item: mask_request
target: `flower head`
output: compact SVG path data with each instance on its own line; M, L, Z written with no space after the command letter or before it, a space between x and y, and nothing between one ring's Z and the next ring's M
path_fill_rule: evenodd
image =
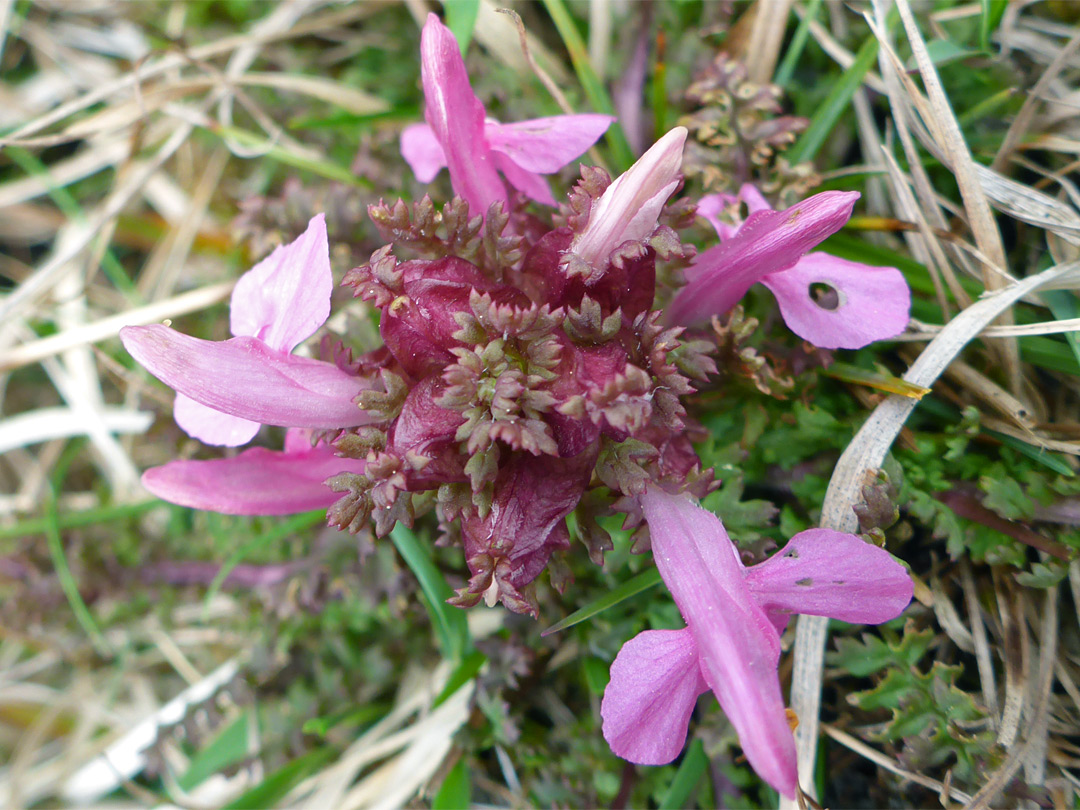
M825 529L802 531L768 561L746 569L719 519L684 496L672 495L651 484L639 501L651 533L654 559L688 626L680 631L645 631L623 646L613 665L601 709L605 737L617 755L642 764L663 764L675 758L682 749L693 707L699 694L711 689L735 728L751 766L775 789L792 798L797 784L795 746L785 713L777 671L781 632L793 612L828 616L850 622L877 623L896 617L909 603L913 589L910 578L888 553L851 535Z
M472 214L484 215L493 202L508 203L508 191L499 173L516 189L541 204L556 205L543 175L555 172L591 147L614 120L611 116L594 114L564 115L506 124L487 118L484 107L472 91L455 36L435 15L430 13L423 28L421 43L421 71L426 104L426 124L415 124L402 131L401 152L421 182L430 182L444 165L448 167L454 191L468 202Z
M764 284L775 294L784 320L797 335L822 348L857 348L900 333L907 325L911 293L901 273L894 268L869 266L809 251L844 225L858 196L856 192L821 192L781 212L773 211L755 187L745 184L738 198L716 194L702 199L698 211L714 225L722 243L699 254L686 273L687 284L678 292L666 313L671 322L691 325L730 310L757 281ZM741 202L748 204L749 216L737 225L722 223L718 212ZM831 291L831 297L819 301L813 295L813 285L823 285Z

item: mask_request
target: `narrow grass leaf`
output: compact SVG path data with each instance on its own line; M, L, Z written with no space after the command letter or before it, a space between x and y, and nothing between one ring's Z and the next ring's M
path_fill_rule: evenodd
M432 802L432 810L455 810L470 807L472 798L472 787L466 758L462 757L448 773Z
M332 746L314 750L295 759L273 773L256 786L237 799L225 806L224 810L261 810L265 808L277 806L278 802L296 785L302 780L319 769L338 753Z
M445 686L433 703L433 708L437 708L460 688L474 678L487 661L487 657L483 653L474 650L466 655L463 661L450 675Z
M593 68L589 59L586 45L572 17L563 0L544 0L544 4L556 27L570 56L576 73L588 100L596 112L614 115L614 108L609 94ZM618 121L615 121L607 131L606 138L611 149L614 161L620 174L634 163L634 154Z
M688 747L671 784L659 803L661 810L675 810L692 806L692 799L708 767L708 758L705 753L704 746L700 739L695 738Z
M232 555L216 574L208 589L204 602L204 620L208 613L214 599L231 571L256 548L273 545L292 534L315 526L326 519L325 510L314 510L290 517L286 520L276 524L271 530L254 536L240 547ZM207 513L213 529L213 522L218 516L214 513Z
M1040 448L1009 435L987 428L982 428L982 432L993 437L1005 445L1038 462L1057 473L1067 477L1075 477L1075 473L1061 455Z
M480 0L442 0L445 12L445 23L454 35L459 45L463 57L470 43L480 7Z
M878 46L877 39L871 36L866 39L858 51L854 62L835 83L825 99L812 116L809 125L786 156L793 165L804 161L813 160L847 109L855 92L861 84L866 74L877 60Z
M1043 291L1040 296L1050 309L1055 318L1059 320L1075 319L1080 316L1080 302L1075 293L1065 290ZM1080 335L1076 332L1068 332L1063 334L1080 366Z
M600 598L571 614L542 632L541 636L545 637L564 630L590 618L607 609L652 587L662 581L658 569L650 568L618 586Z
M62 541L55 495L52 490L46 497L45 507L46 515L46 541L58 580L78 623L87 635L98 654L107 658L112 656L113 651L105 639L80 593L67 561Z
M821 372L827 376L847 382L863 385L880 390L913 398L917 400L930 393L930 389L915 385L893 375L869 369L865 369L848 363L835 362Z
M189 792L212 776L232 766L244 761L249 755L248 747L249 743L248 730L253 718L251 711L247 710L226 727L208 744L193 757L187 770L178 778L177 783L185 792Z
M991 35L997 28L1003 16L1007 6L1007 0L980 0L981 7L980 28L980 38L981 48L985 51L989 51Z
M0 540L45 534L54 525L59 530L63 530L135 518L153 509L168 506L165 502L156 499L139 503L102 507L76 512L65 512L46 517L21 521L8 526L0 526Z
M390 536L396 548L419 581L434 628L444 655L452 661L461 662L470 644L465 612L445 602L454 595L414 532L399 524L391 532Z
M786 89L792 78L796 67L809 38L811 24L815 21L823 0L810 0L782 61L774 75L773 82L779 86Z

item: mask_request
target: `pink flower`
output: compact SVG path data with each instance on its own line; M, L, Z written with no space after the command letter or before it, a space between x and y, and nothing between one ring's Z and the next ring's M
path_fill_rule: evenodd
M729 195L713 195L702 199L698 211L714 225L722 243L698 255L685 274L687 282L666 310L670 322L692 325L730 310L755 282L764 283L776 296L784 321L799 336L822 348L857 348L901 333L909 320L910 291L902 274L894 268L870 266L808 251L841 228L850 217L858 192L821 192L784 211L773 211L757 189L747 183L736 198ZM750 215L740 225L725 225L716 216L725 206L746 202ZM813 284L825 284L835 292L835 302L817 302L810 291Z
M500 172L512 186L541 204L556 205L542 174L553 173L590 148L615 119L610 116L596 114L564 115L505 124L487 118L482 102L473 94L456 39L435 14L429 14L422 33L421 48L422 79L426 102L425 123L406 127L401 136L401 152L421 182L431 182L443 166L448 167L454 191L467 201L473 215L484 215L494 201L508 202L508 193Z
M365 424L371 420L352 401L371 383L332 364L290 354L293 349L321 326L328 316L332 281L324 218L321 214L312 219L306 231L296 241L278 248L239 279L231 299L231 340L216 342L190 337L163 325L124 327L119 334L126 349L154 375L178 392L175 416L187 433L209 444L238 445L251 440L260 424L307 428L338 428Z
M685 127L675 127L654 144L637 162L615 180L592 206L586 227L572 242L569 249L589 264L602 266L614 249L629 241L641 241L649 237L656 228L659 214L679 183L682 157L687 131Z
M664 764L673 760L683 748L691 714L698 696L711 689L734 726L750 764L774 789L793 798L797 783L796 753L777 674L781 633L792 613L823 615L849 622L879 623L898 616L910 601L914 587L905 571L888 553L851 535L821 528L798 533L782 550L763 563L745 569L720 520L685 496L674 496L651 484L640 500L649 527L655 561L688 626L680 631L645 631L624 645L611 667L611 679L602 701L603 733L616 755L640 764Z

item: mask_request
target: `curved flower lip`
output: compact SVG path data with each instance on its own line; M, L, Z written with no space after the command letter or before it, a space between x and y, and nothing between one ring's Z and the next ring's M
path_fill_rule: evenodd
M661 138L634 164L614 181L594 204L586 228L571 243L569 250L590 264L597 266L606 263L606 259L615 248L628 241L640 241L652 234L664 205L679 183L683 150L688 131L682 126L672 129Z
M880 622L896 617L910 601L913 587L905 571L888 553L853 536L821 528L797 534L784 549L762 564L745 569L719 519L684 496L671 495L652 484L639 501L651 534L655 562L688 625L683 631L646 631L627 643L614 661L601 709L605 736L616 754L641 764L662 764L675 759L685 739L688 719L703 685L712 690L735 728L751 766L775 789L792 798L797 788L796 754L777 675L779 633L791 613L806 613L862 622Z
M766 277L761 281L776 297L784 321L794 333L818 347L830 349L856 349L878 340L894 337L904 331L909 320L911 297L910 289L900 270L889 267L877 267L849 261L817 251L805 256L791 268ZM836 293L837 301L835 308L826 308L813 299L810 290L812 284L825 284Z
M496 201L508 202L507 188L498 175L500 171L512 186L543 205L557 204L542 175L555 172L590 148L615 120L612 116L593 114L563 115L504 124L486 117L484 107L472 91L456 38L435 14L429 14L424 26L421 41L421 69L426 102L425 117L428 123L407 126L401 136L401 152L420 182L431 182L444 165L449 169L454 190L467 201L473 214L485 215L489 206Z
M234 457L202 461L178 460L146 471L142 478L144 486L154 495L172 503L193 508L237 515L283 515L330 507L340 496L323 483L326 479L343 472L363 473L364 461L338 458L326 444L299 450L275 451L259 447L247 449Z
M622 647L611 667L611 681L622 688L606 689L601 705L602 731L612 750L620 757L641 765L661 765L673 761L684 747L690 718L698 697L710 688L701 675L698 650L693 636L688 629L647 631L640 633Z
M361 391L372 386L369 381L348 374L332 364L275 351L256 338L239 337L219 342L197 339L159 325L124 327L119 334L128 352L155 376L175 390L215 410L263 424L291 427L318 428L348 427L368 424L372 419L352 401Z

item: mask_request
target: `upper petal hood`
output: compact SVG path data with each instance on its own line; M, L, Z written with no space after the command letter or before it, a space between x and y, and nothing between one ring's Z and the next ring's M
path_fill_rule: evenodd
M340 496L322 483L328 478L342 472L363 473L363 461L337 458L326 444L298 451L274 451L263 448L251 448L234 457L203 461L179 460L145 471L142 482L150 492L167 501L188 507L237 515L272 515L289 514L330 507Z
M687 281L666 311L669 322L692 325L728 311L739 301L750 287L770 274L792 267L806 253L826 238L840 229L850 217L852 208L859 196L857 192L828 191L817 194L783 211L760 210L752 214L731 238L699 254L685 274Z
M163 325L124 327L120 334L125 347L145 368L172 388L213 409L259 423L291 427L330 428L355 426L369 423L372 419L353 402L361 390L371 386L366 380L346 373L335 365L277 352L258 339L243 336L220 342L200 340L175 331Z
M508 200L506 188L499 176L484 134L485 111L482 104L472 91L457 41L451 31L433 14L429 14L421 36L421 69L426 105L425 116L443 150L454 190L468 202L472 215L484 215L492 202Z
M584 231L576 237L569 249L593 266L603 267L613 249L626 241L646 239L655 230L660 211L679 183L683 151L687 130L683 127L676 127L663 136L632 166L612 183L594 204Z

